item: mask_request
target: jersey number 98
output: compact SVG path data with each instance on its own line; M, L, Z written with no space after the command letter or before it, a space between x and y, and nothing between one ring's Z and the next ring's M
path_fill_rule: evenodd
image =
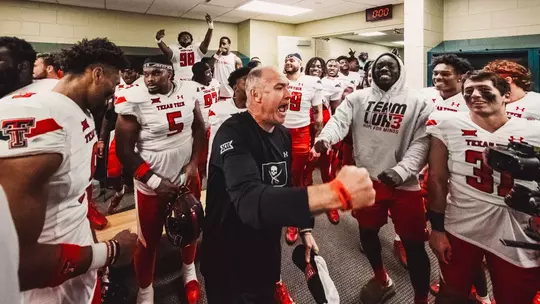
M180 56L180 66L182 67L189 66L193 66L194 64L194 53L192 52L181 52L179 58Z
M494 186L493 169L484 164L482 151L468 150L465 153L465 161L472 164L479 165L474 167L473 172L473 176L466 176L466 181L468 185L480 191L491 194L494 192ZM501 172L500 177L500 183L497 188L497 196L505 197L509 193L512 188L514 183L513 178L509 175Z
M302 94L301 92L294 91L290 93L292 94L291 95L289 109L291 111L300 111L301 106Z

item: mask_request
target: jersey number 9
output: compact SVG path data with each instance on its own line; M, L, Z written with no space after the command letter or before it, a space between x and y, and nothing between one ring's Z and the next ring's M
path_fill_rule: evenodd
M180 62L179 62L181 67L192 66L194 65L194 52L184 52L180 53Z
M296 91L292 91L291 94L289 109L291 111L300 111L301 106L302 94L303 93Z

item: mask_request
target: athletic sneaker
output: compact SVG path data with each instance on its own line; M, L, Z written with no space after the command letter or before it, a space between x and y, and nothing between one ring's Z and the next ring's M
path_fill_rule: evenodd
M295 303L289 293L285 285L282 281L276 283L276 287L274 295L274 298L276 302L276 304L295 304Z
M200 299L200 293L201 293L200 289L200 285L198 281L196 280L191 280L184 286L186 295L186 298L189 304L197 304Z
M126 187L124 184L120 192L115 192L114 196L111 199L109 204L108 213L109 215L112 214L116 213L117 209L120 204L123 197L125 193Z
M395 287L391 279L388 277L387 287L382 285L374 278L370 279L367 284L362 287L360 294L360 304L381 304L383 303L395 295L396 293Z
M440 287L440 283L438 282L436 283L432 283L430 286L430 292L433 296L437 296L438 292L439 294Z
M288 245L292 245L297 241L298 237L298 228L294 227L287 227L286 240L286 241Z
M538 292L534 300L533 299L533 304L540 304L540 292Z
M97 210L97 208L94 204L93 202L89 202L88 205L88 212L87 217L90 222L91 228L97 230L101 230L105 228L107 226L108 222L107 218Z
M331 223L335 225L339 224L340 218L340 216L338 210L331 210L327 212L327 216L330 222Z
M406 254L402 241L398 240L394 240L394 246L393 244L394 249L394 253L396 257L402 266L406 269L407 269L407 261Z

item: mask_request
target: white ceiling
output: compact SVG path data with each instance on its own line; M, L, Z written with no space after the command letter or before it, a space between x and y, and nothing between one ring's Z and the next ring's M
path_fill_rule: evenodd
M237 10L235 9L251 0L135 0L30 0L40 2L57 3L63 5L70 5L140 13L196 19L204 19L205 13L209 14L217 21L232 23L238 23L248 19L254 19L272 21L296 24L316 20L362 11L368 8L382 5L403 3L404 0L263 0L268 2L292 5L300 7L312 9L310 12L291 17L267 14L262 14Z
M396 44L392 42L399 41L404 41L404 28L395 28L397 29L379 31L387 35L382 36L377 36L367 37L354 34L350 34L337 36L334 37L345 39L369 43L382 45L390 47L403 48L403 45Z

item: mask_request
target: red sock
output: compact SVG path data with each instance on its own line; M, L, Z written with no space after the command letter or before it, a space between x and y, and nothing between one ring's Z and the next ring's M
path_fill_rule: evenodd
M414 303L417 304L427 304L428 302L428 295L421 295L415 294Z
M375 276L375 278L381 285L386 286L388 281L388 277L385 268L381 266L380 268L374 270Z

